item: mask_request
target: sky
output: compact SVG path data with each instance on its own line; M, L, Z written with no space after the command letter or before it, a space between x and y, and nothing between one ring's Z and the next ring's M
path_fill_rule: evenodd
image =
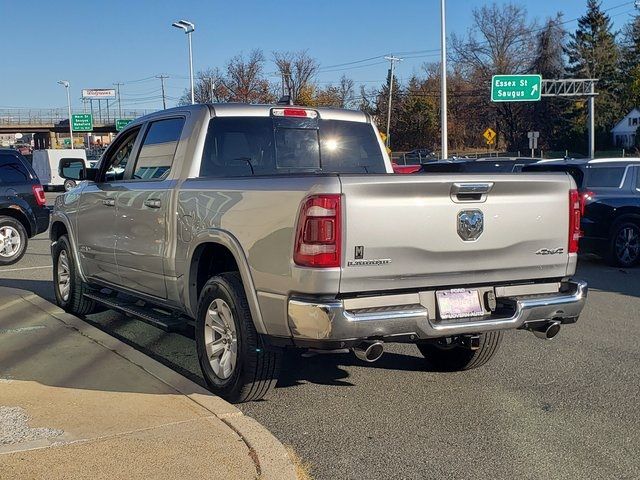
M219 1L111 0L104 2L69 0L0 0L0 42L3 59L0 63L0 108L66 108L66 94L57 80L70 81L73 109L79 111L83 108L80 98L82 88L112 88L114 82L121 82L122 109L161 109L160 82L156 75L167 74L166 91L170 107L189 85L187 36L170 24L183 18L197 25L193 37L194 71L222 66L231 56L257 48L263 49L266 59L265 72L271 74L275 71L270 52L306 50L319 61L321 67L317 80L322 85L337 82L342 74L368 86L378 86L385 81L389 63L380 58L344 66L335 66L393 53L406 59L397 66L396 74L401 80L420 70L422 63L439 61L440 35L440 0L263 0ZM530 19L544 20L560 11L569 22L586 12L586 0L513 0L527 8ZM447 34L463 35L470 28L473 9L492 2L488 0L447 0ZM630 19L634 11L634 1L602 0L603 10L607 8L618 30ZM564 26L571 31L578 22L572 21Z

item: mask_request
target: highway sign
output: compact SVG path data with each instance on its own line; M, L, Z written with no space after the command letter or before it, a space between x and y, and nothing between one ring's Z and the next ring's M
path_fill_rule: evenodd
M111 89L99 88L97 89L82 89L82 98L93 99L116 99L116 89Z
M496 133L493 129L489 128L488 128L484 131L483 135L485 139L486 139L488 144L492 144L497 134Z
M541 87L542 79L541 75L496 75L492 77L491 94L491 102L506 102L539 101L541 97Z
M529 133L528 131L529 144L529 148L533 150L537 149L537 145L539 136L539 132L537 131L530 131Z
M93 130L93 123L92 114L73 114L72 117L72 131L80 131L89 132Z
M118 131L118 132L124 129L126 125L128 125L131 121L132 123L132 119L116 119L115 123L116 131Z

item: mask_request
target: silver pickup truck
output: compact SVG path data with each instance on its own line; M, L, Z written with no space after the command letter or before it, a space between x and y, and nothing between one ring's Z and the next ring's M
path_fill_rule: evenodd
M205 380L214 392L234 402L261 399L276 379L284 347L332 350L351 349L363 361L375 361L383 354L384 342L414 343L425 358L425 369L454 370L482 366L496 352L504 329L526 329L545 339L554 337L562 325L577 321L587 295L586 283L570 280L576 268L581 206L573 180L568 174L463 174L396 175L371 118L360 112L333 109L227 104L180 107L159 112L133 121L116 138L94 169L71 159L62 159L59 172L66 178L85 181L56 200L50 229L56 300L68 312L84 315L104 305L169 330L193 325L198 355Z

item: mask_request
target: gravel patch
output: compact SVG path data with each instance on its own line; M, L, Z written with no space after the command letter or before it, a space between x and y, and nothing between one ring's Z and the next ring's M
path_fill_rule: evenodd
M62 430L47 428L30 428L28 425L28 416L25 410L19 407L14 407L0 406L0 445L11 445L35 440L61 436L64 432Z

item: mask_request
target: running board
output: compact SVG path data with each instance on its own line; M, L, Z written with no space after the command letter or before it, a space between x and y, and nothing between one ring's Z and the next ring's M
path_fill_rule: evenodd
M83 295L108 308L134 317L144 322L168 332L175 332L184 330L186 326L190 323L187 318L177 315L163 312L156 309L145 306L120 298L102 294L97 292L91 292Z

